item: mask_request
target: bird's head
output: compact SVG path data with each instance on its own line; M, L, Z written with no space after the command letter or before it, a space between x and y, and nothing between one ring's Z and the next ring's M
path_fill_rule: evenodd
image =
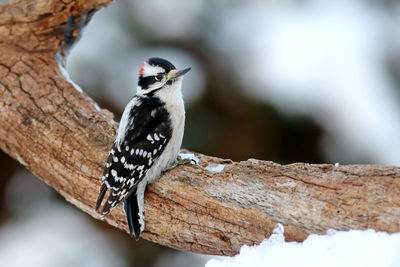
M153 57L143 63L139 71L139 78L138 82L137 93L141 95L153 95L157 91L161 90L164 88L168 88L172 86L176 83L181 81L183 77L191 68L187 68L183 70L176 70L175 66L167 60L157 57Z

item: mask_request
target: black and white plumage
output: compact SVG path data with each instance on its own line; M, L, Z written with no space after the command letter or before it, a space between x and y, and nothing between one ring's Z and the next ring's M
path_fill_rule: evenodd
M185 113L181 89L183 75L191 69L189 68L178 72L174 65L168 61L160 58L151 58L142 65L139 74L137 93L128 104L125 109L118 128L116 138L108 157L102 178L103 182L96 205L96 210L100 207L107 190L110 189L110 193L100 213L105 217L118 203L123 203L130 231L137 239L144 228L143 201L146 185L158 178L162 171L176 163L178 153L182 142L184 129Z

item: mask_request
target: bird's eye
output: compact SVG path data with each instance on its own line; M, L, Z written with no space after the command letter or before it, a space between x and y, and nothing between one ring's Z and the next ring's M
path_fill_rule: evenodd
M161 81L163 79L164 75L162 74L157 74L156 76L156 80L159 81Z

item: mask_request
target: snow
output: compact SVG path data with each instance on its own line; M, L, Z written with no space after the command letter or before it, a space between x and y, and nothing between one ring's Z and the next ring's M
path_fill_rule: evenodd
M225 166L224 164L219 164L210 162L210 164L209 162L206 168L207 170L213 173L218 173L222 171L223 171L223 170Z
M243 267L247 266L268 267L290 266L303 267L318 267L322 266L329 267L337 266L344 267L391 267L400 266L400 233L393 234L389 234L372 230L360 231L362 230L341 231L329 230L326 235L310 235L303 243L293 242L284 242L283 227L279 225L275 228L271 237L263 241L260 245L251 247L246 245L241 248L240 254L233 257L225 257L217 259L212 259L207 262L206 267Z
M65 78L68 82L72 84L76 90L82 93L83 91L70 77L68 72L64 66L65 63L64 62L62 58L62 57L59 52L58 52L55 57L56 60L58 64L59 68L59 69L61 73Z
M83 92L82 88L71 79L69 74L67 70L64 66L64 61L62 58L61 54L58 52L55 57L57 64L58 62L59 69L61 73L69 83L73 85L73 86L78 92L83 93ZM96 110L100 112L101 110L97 103L93 102L93 104Z

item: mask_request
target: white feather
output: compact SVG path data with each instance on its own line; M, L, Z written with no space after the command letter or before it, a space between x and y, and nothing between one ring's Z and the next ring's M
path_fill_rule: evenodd
M143 70L142 76L145 77L158 75L156 74L161 73L165 71L162 67L156 66L151 65L147 63L145 63Z
M128 124L129 120L129 115L132 108L140 103L136 97L135 97L131 99L127 105L124 111L117 131L117 135L115 143L119 146L118 147L120 146L122 141L124 138Z
M141 233L144 229L145 225L145 217L143 212L144 210L144 194L146 187L146 183L142 183L142 182L138 184L136 194L139 211L139 222L141 226L140 229Z
M163 170L170 166L175 160L180 149L182 143L184 131L185 114L184 103L182 94L181 90L182 82L181 78L170 86L165 87L161 90L157 91L155 95L159 97L161 101L165 103L165 108L170 115L172 131L172 136L168 143L166 147L158 159L154 162L153 166L149 169L145 177L142 182L150 183L157 179Z

